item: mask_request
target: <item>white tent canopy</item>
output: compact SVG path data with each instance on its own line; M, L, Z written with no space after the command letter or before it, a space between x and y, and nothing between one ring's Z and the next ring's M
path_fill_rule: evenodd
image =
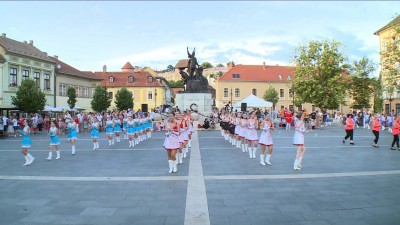
M247 103L247 107L254 108L263 108L272 107L273 105L272 103L264 100L252 94L251 95L247 97L241 101L234 104L234 108L240 108L242 103Z

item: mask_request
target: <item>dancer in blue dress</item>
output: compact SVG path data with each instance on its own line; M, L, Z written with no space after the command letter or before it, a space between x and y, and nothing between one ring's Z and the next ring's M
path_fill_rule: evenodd
M70 122L68 124L68 131L69 129L68 137L68 141L69 139L72 146L72 155L75 155L75 141L77 138L77 123L76 125L75 120L70 120Z
M129 139L129 147L134 147L135 145L134 137L135 133L135 123L131 116L128 116L127 128L127 132Z
M97 117L94 117L93 119L93 123L91 123L91 137L93 140L93 150L99 149L99 141L98 143L99 135L100 123L98 121Z
M121 142L120 141L120 135L122 131L121 126L121 119L117 117L119 116L117 114L114 118L114 131L116 136L115 138L117 143Z
M123 124L123 128L124 138L125 140L128 139L127 130L127 122L129 121L128 116L127 114L124 114Z
M51 125L49 131L50 141L49 150L49 154L47 160L52 160L52 152L53 146L55 146L57 157L56 155L56 159L60 159L60 152L58 146L60 145L60 141L58 135L58 124L53 121L51 121Z
M113 136L114 132L114 123L112 119L111 121L111 116L109 115L107 115L107 120L105 125L106 127L106 133L108 138L109 144L110 146L114 144L114 140Z
M137 114L134 114L135 118L134 120L135 124L135 134L134 141L135 145L139 144L140 128L140 119L139 119Z
M34 157L29 153L28 152L28 148L32 147L31 146L31 141L30 134L31 130L26 120L25 119L23 125L25 126L21 132L22 138L22 153L24 154L26 162L22 165L25 166L27 166L32 164L34 160Z

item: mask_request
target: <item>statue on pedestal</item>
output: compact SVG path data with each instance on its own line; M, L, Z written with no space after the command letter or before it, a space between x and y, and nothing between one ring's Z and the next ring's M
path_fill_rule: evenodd
M203 75L203 68L199 65L195 56L195 48L193 51L191 55L187 47L188 60L184 60L180 60L175 67L179 69L179 72L184 82L184 88L185 86L184 92L187 93L208 93L208 81ZM187 65L185 62L187 61Z

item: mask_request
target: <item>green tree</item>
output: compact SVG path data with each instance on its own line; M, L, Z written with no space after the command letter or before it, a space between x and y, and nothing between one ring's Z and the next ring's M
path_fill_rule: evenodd
M399 39L400 37L400 24L398 24L393 26L391 32L385 40L386 46L383 47L381 53L383 78L382 82L382 86L384 94L385 99L389 100L391 106L392 100L396 90L400 90L400 51L398 47L400 43Z
M183 88L183 80L175 81L171 81L173 80L169 81L168 82L171 88Z
M311 41L296 48L293 62L295 63L296 67L294 72L295 76L293 80L295 92L295 102L311 103L320 108L335 109L341 104L345 105L345 99L351 80L349 76L345 76L346 69L349 68L346 57L344 55L341 51L342 45L338 42L333 40L331 41L325 40L323 41Z
M93 98L91 102L92 109L97 112L99 112L106 111L110 105L111 103L111 99L109 99L106 87L105 87L98 85L95 89L95 91L93 95Z
M12 103L15 106L20 110L24 112L30 113L34 113L44 109L44 107L46 103L46 99L45 95L40 89L36 87L35 81L31 79L25 79L27 80L22 80L21 85L18 89L16 93L16 95L11 97Z
M76 89L72 87L69 87L67 90L67 95L68 99L67 102L71 110L74 108L77 101L76 98Z
M275 106L279 100L279 98L278 93L274 87L270 84L268 88L266 90L263 96L263 99L272 103L273 104L273 108L275 108Z
M215 66L216 67L223 67L225 66L221 63L220 63Z
M382 79L382 74L380 73L378 77L379 78L373 78L373 82L374 100L374 104L373 109L374 107L374 113L381 113L383 109L383 99L382 92L383 94Z
M174 66L170 65L168 65L166 70L164 71L169 72L171 72L175 70Z
M116 98L115 101L116 106L119 111L126 110L129 108L133 108L133 95L131 91L130 91L125 87L124 87L119 90L118 90L116 95L115 98Z
M375 70L374 66L371 60L364 57L357 61L354 61L350 70L350 75L352 80L351 87L349 92L352 97L354 101L352 107L356 109L362 109L366 108L368 109L371 107L370 100L374 93L370 91L373 87L371 75Z
M207 62L203 62L201 65L203 69L213 68L211 67L213 67L211 63Z

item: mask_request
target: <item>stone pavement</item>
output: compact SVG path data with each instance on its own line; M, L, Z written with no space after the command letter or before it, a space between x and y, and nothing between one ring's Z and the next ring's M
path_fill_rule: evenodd
M161 148L163 141L163 133L153 133L153 137L131 149L125 140L110 147L101 132L100 150L94 152L88 134L79 133L76 156L72 156L66 136L61 136L61 160L47 161L48 139L46 135L35 135L30 153L36 158L31 166L23 167L24 160L20 148L20 138L0 139L0 225L73 224L152 224L156 225L167 224L177 225L206 224L218 225L231 224L253 224L292 225L302 224L319 225L369 224L373 225L400 224L400 151L388 150L393 137L386 131L381 131L380 148L373 148L371 144L373 137L371 130L355 129L355 146L341 143L345 131L335 126L305 134L307 150L301 171L292 171L295 149L291 144L293 132L281 130L274 132L274 152L271 159L272 166L261 166L258 159L249 159L246 154L235 148L222 138L219 131L200 131L195 133L192 152L178 168L178 174L168 174L168 164L165 151Z

